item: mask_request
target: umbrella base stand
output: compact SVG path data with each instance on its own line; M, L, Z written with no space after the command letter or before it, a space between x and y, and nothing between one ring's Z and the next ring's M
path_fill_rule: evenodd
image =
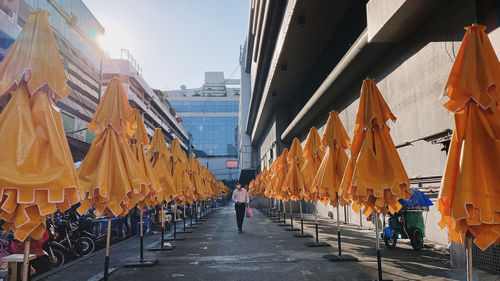
M309 234L304 234L300 233L298 234L294 234L293 237L300 238L309 238L314 236Z
M158 259L153 259L149 260L145 259L141 261L128 263L124 264L124 267L150 267L154 265L158 262Z
M331 245L325 242L308 242L304 244L308 247L330 247Z
M289 228L285 229L285 231L300 231L300 229L292 228Z
M333 255L324 255L323 257L328 260L332 262L357 262L358 260L358 258L348 255L342 255L342 256L331 254Z
M176 241L180 241L185 240L185 237L177 237L173 238L173 237L171 238L165 238L164 242L165 241L166 242Z
M104 272L100 272L102 273L99 273L87 280L88 281L99 281L104 280ZM108 276L112 274L112 273L118 269L118 267L111 267L109 268L108 269Z
M183 231L178 231L177 234L189 234L193 232L189 230L185 230Z
M159 245L161 246L157 248L151 248L147 250L149 251L169 251L174 249L175 247L176 246L169 244L171 243L165 243L164 241L163 245ZM158 243L161 244L161 243L162 242Z

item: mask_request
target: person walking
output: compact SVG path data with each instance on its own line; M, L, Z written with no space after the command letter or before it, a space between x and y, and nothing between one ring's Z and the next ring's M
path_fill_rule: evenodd
M245 214L245 209L247 204L249 204L249 198L247 190L243 188L242 187L240 183L236 184L237 189L234 190L232 195L232 199L235 203L236 218L237 222L238 232L241 233L242 231L242 226Z

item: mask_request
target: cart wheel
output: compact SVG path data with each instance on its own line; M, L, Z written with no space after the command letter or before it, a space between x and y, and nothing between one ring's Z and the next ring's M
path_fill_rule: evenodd
M424 245L422 231L418 228L415 227L410 229L410 236L411 244L414 249L414 250L418 250L422 249Z
M397 239L396 236L392 235L394 236L392 238L388 238L388 237L384 235L384 241L387 248L391 249L395 248L397 243Z

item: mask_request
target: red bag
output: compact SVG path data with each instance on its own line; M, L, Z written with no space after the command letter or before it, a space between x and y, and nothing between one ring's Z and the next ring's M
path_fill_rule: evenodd
M246 211L246 216L250 218L253 217L253 214L249 206L248 208L247 206Z

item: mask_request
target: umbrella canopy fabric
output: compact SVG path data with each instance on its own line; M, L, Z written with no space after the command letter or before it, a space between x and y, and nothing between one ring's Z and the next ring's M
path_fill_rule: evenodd
M144 204L148 208L156 205L156 194L160 191L159 184L155 174L151 163L146 155L145 149L149 146L149 139L143 121L140 111L136 109L132 110L136 125L136 129L130 140L131 149L145 174L149 180L147 186L149 190L147 190L144 199L139 202L139 207L142 208ZM128 205L129 210L133 205ZM128 204L133 204L132 201Z
M301 144L298 138L294 138L294 139L286 160L289 166L288 172L282 186L282 190L288 193L288 198L291 200L297 200L302 199L301 194L304 194L304 181L302 173L302 168L304 161Z
M316 128L312 127L310 130L304 147L303 152L304 163L302 167L302 172L304 180L304 190L302 195L305 201L310 200L315 203L319 200L318 191L312 184L321 163L322 159L320 147L320 137Z
M274 179L276 175L277 171L277 160L275 160L270 166L265 179L264 188L264 193L265 197L271 198L275 198L274 196L273 185Z
M50 97L54 94L57 99L66 97L70 90L66 83L66 77L48 19L49 12L40 10L31 13L23 29L0 65L0 95L8 94L13 91L11 99L0 115L0 144L2 148L0 152L0 186L2 193L0 205L0 219L4 220L3 228L8 232L13 231L15 238L22 241L29 237L40 239L45 231L46 216L55 212L58 208L63 211L79 201L77 176L63 127L61 113Z
M195 154L191 154L189 158L188 165L189 168L188 171L189 174L194 187L194 199L197 200L202 200L206 199L209 195L205 190L205 186L202 182L200 173L199 168L199 164L197 160L194 155Z
M53 91L56 100L67 97L72 89L66 83L67 79L61 59L56 44L50 24L48 21L49 12L44 10L39 10L31 12L29 17L17 39L10 47L0 66L0 96L7 94L11 91L14 91L24 81L27 85L27 91L30 96L46 85Z
M170 151L173 157L173 175L174 185L176 189L177 199L179 203L186 204L194 201L194 187L187 170L188 170L188 161L186 155L182 150L178 139L175 137L171 144Z
M325 130L321 142L321 147L324 152L321 164L313 181L312 185L318 192L319 199L326 204L330 201L333 206L337 206L338 201L343 206L346 202L339 197L338 194L343 176L347 165L348 159L346 151L350 146L350 140L339 117L337 112L333 111L329 115Z
M369 215L374 212L386 214L388 209L391 214L402 208L398 201L401 197L408 200L411 196L409 179L390 135L389 128L385 123L389 120L396 120L382 96L373 79L365 79L363 83L360 101L351 149L351 155L342 181L340 194L346 201L353 200L353 210L359 211L360 207L365 207L364 214Z
M290 166L287 160L288 156L288 150L286 147L276 161L275 172L274 177L273 175L271 186L272 184L272 194L274 198L281 200L288 201L289 197L287 189L283 189L282 187Z
M171 155L167 145L161 128L157 128L154 133L151 143L151 147L148 153L153 159L152 163L153 167L153 171L160 184L160 190L156 196L158 204L164 201L170 202L176 196L173 179L172 178L172 155Z
M445 87L445 92L450 100L443 105L454 113L455 127L451 140L447 161L437 206L442 216L440 223L441 228L448 226L450 239L458 243L463 242L468 230L474 237L474 243L480 248L484 250L491 245L500 243L500 174L497 169L500 165L500 115L498 101L498 88L500 84L500 64L483 26L478 25L467 27L467 31Z
M78 177L80 184L81 207L77 210L83 215L92 205L95 209L96 215L104 215L120 217L128 213L130 205L143 199L149 190L148 186L150 181L127 143L127 139L134 134L132 129L137 126L120 79L113 79L109 84L91 122L88 126L89 130L95 131L97 135L92 144L78 171Z

